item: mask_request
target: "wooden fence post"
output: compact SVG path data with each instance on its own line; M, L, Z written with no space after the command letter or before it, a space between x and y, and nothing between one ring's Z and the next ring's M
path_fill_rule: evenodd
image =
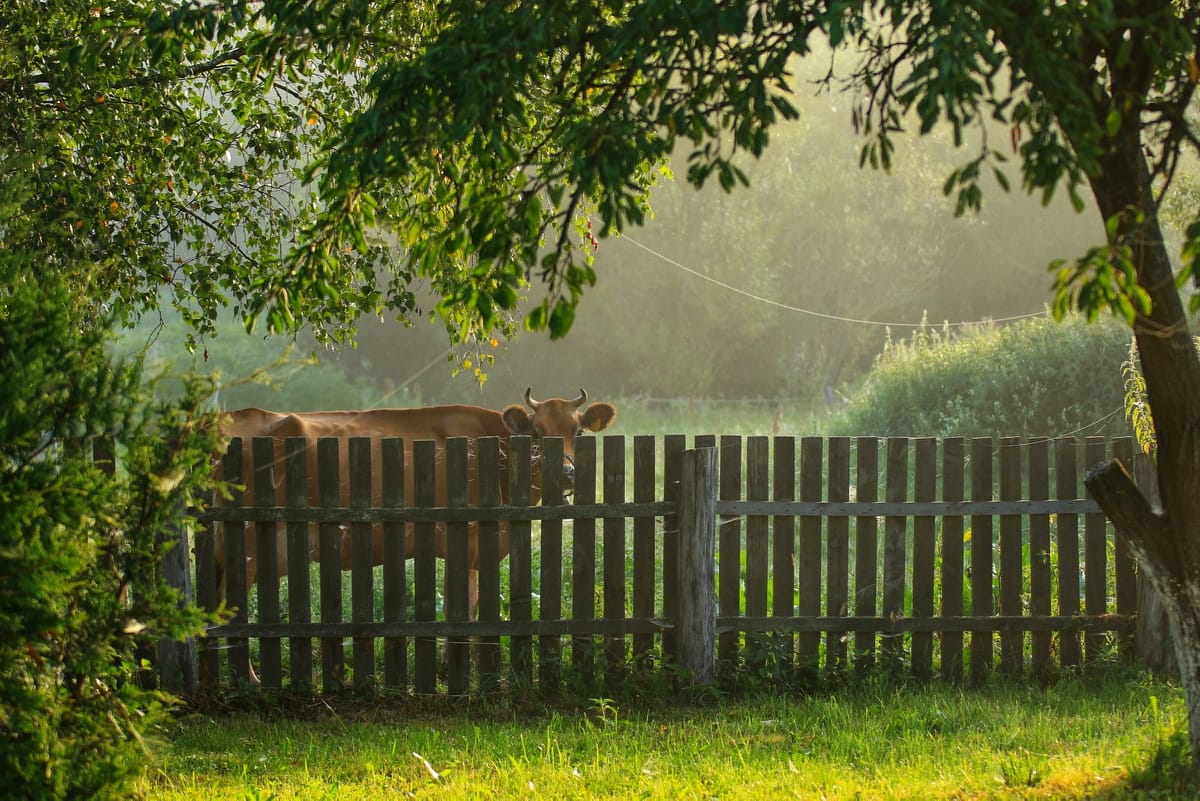
M158 642L157 651L159 682L162 689L188 699L196 698L198 691L198 664L195 639L190 637L183 640L163 639ZM189 537L187 524L181 524L177 530L175 540L171 548L163 554L162 565L164 580L180 592L180 606L193 602ZM179 517L182 521L184 516L182 508Z
M679 510L678 575L679 596L677 624L677 659L683 669L690 672L692 685L710 684L715 675L716 602L714 565L716 532L715 517L715 503L717 486L717 451L713 447L683 451Z

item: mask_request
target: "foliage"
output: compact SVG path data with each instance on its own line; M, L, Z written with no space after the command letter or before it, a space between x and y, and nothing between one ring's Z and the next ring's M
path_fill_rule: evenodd
M1147 399L1146 382L1139 360L1136 342L1130 344L1128 358L1121 364L1125 390L1124 403L1124 410L1126 418L1132 427L1139 445L1145 453L1152 453L1156 446L1156 436L1152 412ZM1197 351L1200 352L1200 336L1195 341Z
M351 115L362 110L363 72L410 48L429 23L428 3L393 4L367 27L357 24L348 7L376 10L373 3L326 3L323 12L286 3L170 4L136 0L94 5L64 0L13 0L0 9L0 103L8 110L0 132L0 176L26 178L0 234L6 248L42 253L45 269L88 281L97 307L114 309L121 325L171 305L193 329L190 344L213 335L223 306L251 326L265 307L270 330L295 332L308 323L319 339L350 337L361 314L409 317L421 311L413 291L420 272L435 292L455 293L472 277L465 263L442 262L423 271L402 261L395 235L382 230L361 234L353 247L327 254L318 275L298 273L289 256L301 231L312 225L321 203L303 171ZM476 334L445 307L446 322L456 334ZM199 30L184 24L195 16Z
M177 403L153 402L137 360L110 363L106 349L108 320L94 320L82 295L88 289L38 272L30 257L8 251L0 262L2 313L0 322L0 490L0 783L9 798L124 797L144 758L141 740L165 699L137 686L138 649L161 638L177 638L194 633L202 619L193 608L180 608L178 594L161 580L161 557L185 510L205 483L216 434L197 412L205 387L191 382ZM114 439L120 449L120 468L114 475L92 460L84 449L95 437Z
M789 81L794 57L827 56L824 46L852 46L861 56L846 81L857 97L852 121L866 140L860 162L887 170L893 166L896 137L912 113L922 134L945 120L957 145L969 144L976 130L983 134L976 154L952 171L944 186L961 211L980 207L985 177L1007 189L1006 154L981 128L987 118L1009 128L1008 144L1021 161L1022 186L1048 200L1062 184L1078 209L1084 205L1081 190L1117 136L1137 129L1141 109L1154 109L1144 127L1154 137L1157 175L1173 176L1183 141L1181 113L1190 95L1192 6L1143 3L1118 16L1108 5L984 2L966 4L749 2L616 3L587 0L506 7L466 0L436 3L437 24L422 28L422 47L399 48L370 74L370 104L334 135L334 150L309 172L328 204L296 255L294 279L319 283L347 247L361 249L370 227L394 218L413 268L472 260L472 282L442 297L485 324L515 305L521 282L536 273L550 290L525 323L560 336L571 326L578 297L597 278L590 259L595 239L646 219L645 190L653 181L654 167L682 147L688 181L699 187L714 177L726 191L748 180L736 157L763 153L778 122L798 116ZM1148 299L1134 278L1129 232L1146 221L1133 216L1113 220L1106 244L1060 274L1060 298L1090 309L1106 303L1127 316L1147 308ZM220 30L223 19L242 20L271 46L250 48L281 63L293 47L329 46L337 35L300 14L301 4L280 0L257 5L244 0L226 11L190 7L169 18L175 29ZM367 4L328 0L326 12L362 30L387 19ZM1134 54L1132 46L1092 64L1126 30L1154 39L1154 52ZM1091 102L1081 88L1108 81L1123 94ZM823 80L834 85L839 75L831 68ZM1131 80L1145 95L1124 91Z
M1077 433L1116 435L1127 433L1117 412L1122 408L1121 357L1128 350L1129 332L1114 324L1090 326L1077 317L1058 324L1045 317L998 327L988 326L958 334L946 330L923 329L908 340L890 341L861 389L852 397L838 427L847 433L880 435L963 436L1009 435L1050 436Z

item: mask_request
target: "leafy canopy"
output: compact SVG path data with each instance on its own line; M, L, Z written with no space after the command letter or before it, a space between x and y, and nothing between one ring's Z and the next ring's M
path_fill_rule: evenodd
M437 22L422 30L419 46L384 56L365 85L371 103L336 133L333 150L309 170L325 204L292 263L297 276L321 277L377 227L397 232L412 270L429 275L447 264L470 264L469 279L443 295L442 309L456 308L484 326L514 307L522 282L537 277L548 290L524 321L557 337L569 329L580 294L592 282L593 217L600 237L642 221L654 166L681 147L688 153L687 180L699 186L714 176L726 190L746 181L736 159L761 154L776 122L793 116L791 60L833 50L851 54L849 70L831 68L823 83L855 92L853 123L865 138L862 162L889 169L896 135L911 125L926 133L938 122L950 123L956 143L974 149L944 183L961 212L980 207L985 176L1008 188L1007 159L1018 157L1022 187L1048 201L1060 185L1081 208L1081 189L1115 149L1146 146L1158 192L1165 192L1185 147L1197 144L1185 115L1199 75L1192 38L1200 12L1193 3L1141 2L1070 3L994 0L967 2L756 2L568 0L510 4L448 0L435 4ZM1149 298L1137 284L1128 233L1141 222L1133 211L1110 220L1108 241L1072 265L1056 265L1060 314L1073 304L1092 313L1108 307L1129 319L1148 308ZM240 9L277 40L336 37L320 27L295 27L295 3L278 0ZM388 19L394 7L329 0L328 11L354 15L363 30Z

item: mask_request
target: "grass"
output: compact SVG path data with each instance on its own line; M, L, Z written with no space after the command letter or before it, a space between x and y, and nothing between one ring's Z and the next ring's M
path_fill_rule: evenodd
M1186 780L1187 746L1179 736L1185 713L1179 688L1146 674L1110 668L1085 681L1073 677L1044 690L1016 684L996 684L973 691L942 684L901 687L873 679L833 695L724 698L719 705L664 696L621 701L598 697L581 706L496 704L476 698L456 701L404 697L361 699L264 701L253 711L182 715L163 731L152 765L137 787L140 797L158 799L375 799L387 797L448 798L827 798L960 799L1195 798Z

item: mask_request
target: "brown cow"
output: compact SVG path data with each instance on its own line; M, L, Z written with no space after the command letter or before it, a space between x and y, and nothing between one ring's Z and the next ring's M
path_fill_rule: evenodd
M251 440L256 437L275 438L275 474L279 490L283 491L283 440L288 437L304 437L310 440L308 448L309 505L319 506L316 494L316 438L337 437L343 466L347 459L348 437L403 437L406 464L411 465L415 440L434 440L442 447L448 437L463 436L473 439L491 436L528 435L536 439L560 436L563 440L563 487L569 492L574 476L573 460L576 436L585 429L597 432L609 427L617 412L610 403L595 403L581 411L588 398L584 390L574 399L534 400L528 388L524 397L527 408L514 404L499 412L485 408L463 405L402 409L378 409L362 411L331 411L289 414L250 408L230 412L222 427L223 436L242 438L246 489L245 506L255 504L254 472L251 466ZM478 538L473 533L468 539L468 602L473 616L478 598ZM254 586L256 571L256 543L253 527L245 525L246 587ZM372 544L373 563L383 563L383 539L380 527L376 526ZM286 537L278 537L277 557L280 577L287 575ZM544 467L535 458L531 494L534 505L540 501L540 474ZM342 569L349 569L352 555L348 532L342 546ZM445 527L439 526L436 542L437 557L446 557ZM342 504L348 500L348 473L346 469L339 470ZM224 537L217 537L215 544L218 572L224 564ZM509 553L508 527L502 527L500 538L501 558ZM405 470L405 498L413 498L413 470ZM379 476L380 458L377 442L372 449L372 476ZM415 536L410 528L406 536L406 557L413 556ZM310 558L319 559L316 533L310 534ZM445 505L445 486L438 486L438 505ZM474 466L469 477L471 497L475 496ZM218 597L225 598L223 575ZM374 503L380 503L377 477ZM502 481L502 493L507 498L507 481ZM286 500L279 494L275 502L282 506Z

